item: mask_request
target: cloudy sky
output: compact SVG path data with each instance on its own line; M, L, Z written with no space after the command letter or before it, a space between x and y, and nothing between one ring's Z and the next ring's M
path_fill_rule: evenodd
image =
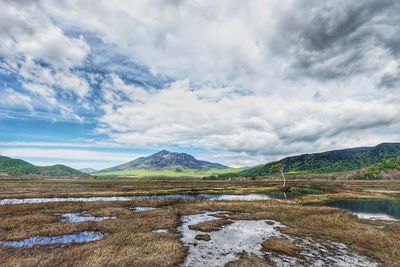
M224 163L231 166L255 165L290 155L356 146L369 146L384 142L400 141L400 2L395 0L326 1L312 0L250 0L214 1L210 0L64 1L0 1L0 154L25 159L40 165L63 163L78 168L84 167L105 168L163 149L192 153L199 158Z

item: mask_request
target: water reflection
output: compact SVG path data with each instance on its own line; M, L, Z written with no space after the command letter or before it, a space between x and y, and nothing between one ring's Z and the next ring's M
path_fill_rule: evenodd
M205 232L193 230L190 226L209 221L219 220L215 216L225 212L221 211L204 211L203 213L188 215L182 217L182 224L178 229L181 234L182 243L188 248L186 260L179 266L185 267L199 266L203 267L226 266L227 263L235 260L245 253L263 258L267 258L273 262L275 266L347 266L362 267L367 266L372 267L378 266L375 262L364 256L357 254L344 244L336 242L317 240L307 237L293 237L285 234L280 231L285 226L277 221L253 220L234 220L229 224L216 231L207 232L210 238L209 241L196 239L197 234L205 234ZM300 251L299 257L293 257L268 251L262 249L262 242L272 237L276 237L283 238L290 241L298 247Z
M299 189L295 189L289 192L271 192L267 193L270 198L275 199L284 199L296 197L305 195L318 194L323 194L326 192L325 191L321 189L309 188L297 188Z
M17 248L30 248L36 245L52 245L63 244L80 243L84 243L97 241L103 238L104 234L100 232L87 231L76 234L70 234L66 235L49 237L43 236L36 236L21 240L15 241L0 241L0 246L7 246Z
M151 207L134 207L129 209L133 210L135 212L143 212L156 210L159 208Z
M110 219L116 219L116 217L98 216L100 217L89 215L91 214L83 213L56 213L55 215L62 217L62 222L70 223L89 222L96 222L105 220Z
M0 205L32 204L39 203L68 202L80 202L125 201L134 201L132 200L141 201L151 200L168 201L256 201L274 199L281 199L293 197L310 194L321 194L325 192L318 189L300 188L287 193L281 192L272 192L253 194L240 195L226 194L199 194L195 195L189 194L163 195L132 196L123 196L101 197L81 197L73 198L75 197L59 198L37 198L15 199L4 199L0 200Z
M372 200L341 200L333 201L327 204L328 206L333 207L345 209L350 211L358 215L363 218L377 219L381 218L382 219L387 219L391 217L393 218L400 219L400 200L395 200L387 199L389 200L377 199ZM378 215L384 215L382 216L376 216Z

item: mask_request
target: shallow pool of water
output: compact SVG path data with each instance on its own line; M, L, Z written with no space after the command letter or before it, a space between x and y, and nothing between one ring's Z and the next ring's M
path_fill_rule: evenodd
M325 191L321 189L309 188L298 188L288 192L270 192L266 194L270 195L268 196L274 199L283 199L301 196L308 195L314 195L323 194L326 192Z
M224 266L229 262L236 260L244 252L250 255L254 255L267 258L272 261L278 266L377 266L377 264L369 259L354 252L342 243L326 241L316 241L311 238L306 237L302 238L288 236L280 232L280 228L285 226L280 223L275 221L257 220L236 220L217 231L208 232L210 239L209 241L196 239L197 234L205 234L203 232L190 229L189 225L194 225L199 223L219 219L214 216L223 212L205 212L198 214L189 215L181 217L182 225L177 229L181 232L184 245L188 247L188 253L186 258L181 266ZM300 257L296 258L262 250L262 242L272 237L277 237L289 239L300 249Z
M153 211L158 209L159 208L151 207L134 207L129 209L133 210L134 212L138 212L136 213L140 212Z
M338 200L327 203L328 206L333 207L344 209L348 210L356 215L360 218L366 219L383 220L400 220L400 200L383 199L353 200L349 199L347 200Z
M288 193L273 192L254 194L239 195L227 194L199 194L195 195L187 194L165 195L134 196L123 196L101 197L81 197L51 198L45 198L5 199L0 200L0 205L32 204L39 203L68 202L98 202L110 201L108 202L117 201L129 201L136 200L140 201L145 200L174 201L254 201L267 200L275 198L285 198L303 195L321 193L320 191L297 189Z
M36 236L16 241L0 241L0 246L5 246L17 248L30 248L37 245L52 245L71 244L75 244L92 242L97 241L103 238L104 234L100 232L86 231L77 234L73 234L57 236L50 237L42 236Z
M189 226L207 221L218 220L214 215L222 212L204 212L206 213L184 216L182 218L182 226L178 229L182 234L182 240L189 248L188 255L182 266L224 266L225 264L238 258L239 254L244 251L248 252L249 254L262 255L261 248L261 243L268 237L279 235L279 232L273 227L269 227L265 221L238 221L226 226L220 230L208 233L211 237L211 241L196 240L195 236L202 232L189 229Z
M39 203L67 202L100 202L127 201L135 201L133 200L142 201L148 200L171 201L203 201L207 200L212 201L224 200L229 201L240 201L238 200L246 201L265 200L272 199L266 194L259 194L237 195L225 195L203 194L194 195L184 194L178 195L164 195L142 196L132 196L116 197L118 196L110 197L82 197L76 198L72 197L64 198L37 198L15 199L4 199L0 200L0 205L32 204Z
M105 220L110 219L116 219L116 217L98 216L93 216L89 214L85 213L56 213L55 215L59 216L62 218L62 222L70 223L89 222L96 222Z

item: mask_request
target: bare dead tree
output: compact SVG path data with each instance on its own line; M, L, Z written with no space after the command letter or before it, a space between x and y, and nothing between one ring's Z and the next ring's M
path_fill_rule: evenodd
M284 166L282 162L278 162L276 163L271 167L274 169L279 170L279 171L281 175L283 180L282 189L286 190L286 179L284 173Z
M283 165L282 163L279 169L281 174L281 175L283 179L283 183L282 188L285 189L286 187L286 181L285 176L283 170Z

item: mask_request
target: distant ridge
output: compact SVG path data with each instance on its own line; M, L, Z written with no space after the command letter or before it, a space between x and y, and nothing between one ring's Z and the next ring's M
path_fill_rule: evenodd
M64 165L58 164L56 165L43 167L34 165L30 163L20 159L15 159L8 157L4 156L0 156L0 173L10 175L27 175L50 176L84 176L87 175L77 170Z
M221 164L206 161L198 160L194 157L186 153L182 153L172 152L165 150L163 150L156 153L146 157L141 157L132 161L110 168L100 171L102 172L106 172L121 171L137 169L153 169L160 170L164 169L181 168L185 168L194 170L209 169L227 169L228 167Z
M278 162L283 164L285 172L314 173L320 173L339 172L356 170L364 168L398 156L400 156L400 143L383 143L373 147L360 147L338 150L329 151L320 153L305 154L284 158L278 161L265 164L246 169L238 173L238 175L249 176L257 176L274 174L278 170L273 166Z
M92 168L83 168L78 170L80 171L80 172L89 174L98 171Z

